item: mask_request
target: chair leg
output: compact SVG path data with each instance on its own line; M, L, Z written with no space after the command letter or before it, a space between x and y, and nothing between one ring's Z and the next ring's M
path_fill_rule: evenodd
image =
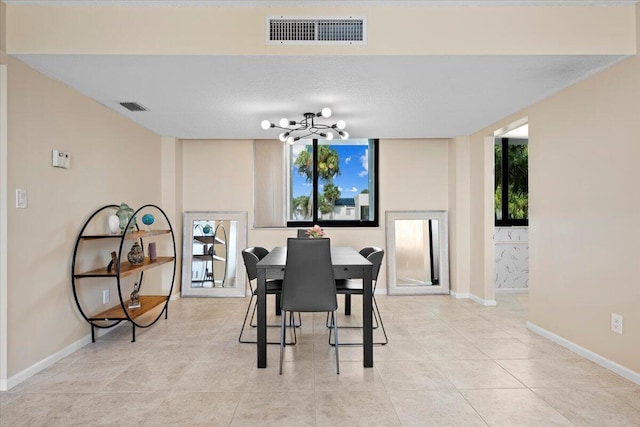
M384 342L382 343L375 343L378 344L384 345L388 344L388 339L385 328L384 327L378 306L375 297L372 297L374 305L374 318L376 314L376 312L379 320L379 324L381 328L384 335Z
M249 341L243 341L242 337L244 329L245 328L248 316L254 297L254 296L253 292L252 292L243 323L238 340L241 343L249 343ZM255 305L254 307L254 314L255 312ZM252 314L252 318L253 320L253 316Z
M286 317L286 312L283 310L281 310L281 328L280 349L279 372L280 375L282 375L283 365L283 358L285 342Z
M329 319L330 317L329 312L327 312L326 325L327 328L330 329L333 327L331 323L330 325ZM372 329L376 330L379 326L379 325L377 317L374 316L373 321L374 319L374 324L372 328ZM338 326L341 328L363 328L360 326ZM350 295L346 294L345 295L345 302L347 297L350 297ZM351 315L350 312L350 307L349 309L349 314L347 315ZM345 309L345 316L346 314L346 307Z
M257 323L254 323L255 314L256 312L255 307L250 321L250 326L254 328L257 327ZM296 324L294 320L293 326L297 328L301 328L301 315L299 311L298 313L298 324L297 322ZM274 313L278 316L280 316L280 312L279 305L277 305L277 311ZM270 327L280 327L280 325L278 324L271 324L266 326ZM275 294L277 298L277 296L279 294Z
M336 362L336 366L338 376L340 374L339 355L339 346L338 333L337 320L335 316L337 311L333 311L335 312L332 312L332 320L335 337L335 344Z
M381 327L384 337L384 341L372 343L375 345L384 345L388 344L388 338L386 333L375 297L372 297L373 302L372 313L376 323ZM331 342L332 329L335 325L333 322L333 317L330 324L327 320L327 324L330 330L328 342L330 346L335 346L336 344ZM342 346L355 346L362 345L362 342L351 342L347 343L343 343ZM337 328L362 328L362 326L343 326ZM374 326L373 329L377 329ZM329 315L329 313L326 314Z
M243 339L243 332L246 326L249 311L251 308L251 304L255 296L252 293L245 317L238 340L241 343L247 343L254 344L257 342L254 340L247 340ZM252 319L254 318L257 310L257 301L253 306L253 310L251 318ZM297 338L294 333L294 340L286 344L294 346L297 342ZM267 344L275 344L273 345L279 344L279 341L267 341ZM280 325L275 325L266 325L269 327L277 327ZM250 326L256 327L251 324L251 320L249 322ZM292 318L294 313L291 313ZM297 314L300 316L300 313ZM301 317L300 320L301 323Z

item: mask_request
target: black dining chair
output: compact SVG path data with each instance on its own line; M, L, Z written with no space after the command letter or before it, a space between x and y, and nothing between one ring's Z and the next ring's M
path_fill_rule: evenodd
M377 303L375 297L375 292L377 283L377 279L381 266L384 255L384 249L377 247L365 247L358 252L373 264L372 273L372 298L373 304L372 311L376 325L372 327L376 330L379 326L383 332L384 340L379 342L373 342L378 345L384 345L388 344L388 339ZM363 295L364 291L363 284L361 279L342 279L336 281L336 288L337 294L345 295L345 299L351 298L352 295ZM335 345L331 343L331 330L333 326L327 317L327 327L330 329L329 340L330 345ZM348 343L343 343L340 345L362 345L362 342L350 342ZM343 326L340 328L362 328L362 326Z
M297 238L308 238L309 236L306 229L298 229L297 232Z
M246 270L251 294L249 302L238 340L241 343L256 343L256 340L247 340L242 337L246 326L249 313L254 299L257 295L257 284L255 289L251 283L257 279L257 271L256 264L269 253L268 249L257 246L247 248L242 251L242 254ZM278 303L282 290L282 280L267 280L266 285L266 295L276 295L276 308L275 312L279 314L280 308ZM252 328L258 326L253 323L257 307L257 302L253 306L253 310L249 323ZM293 324L297 327L301 326L301 318L299 313L299 324ZM291 312L290 322L294 322L294 316ZM280 344L278 340L274 342L268 342L268 344ZM294 345L296 342L294 333L294 340L288 344ZM279 327L279 324L269 325L267 326L275 327Z
M284 277L282 286L281 307L280 374L282 374L283 360L285 345L286 324L285 320L287 312L331 312L332 323L334 326L337 375L340 373L339 362L339 348L337 323L335 313L337 308L336 282L334 276L330 248L330 239L288 238L287 243L287 254Z

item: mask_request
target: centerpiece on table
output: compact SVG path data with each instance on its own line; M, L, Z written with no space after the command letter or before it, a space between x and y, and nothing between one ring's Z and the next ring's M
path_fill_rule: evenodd
M306 235L310 237L311 238L320 238L325 236L324 230L317 224L312 227L306 230Z

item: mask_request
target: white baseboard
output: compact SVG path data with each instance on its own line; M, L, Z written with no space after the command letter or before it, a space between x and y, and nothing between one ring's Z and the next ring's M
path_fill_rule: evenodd
M484 306L496 306L497 304L495 300L487 300L477 297L477 296L470 293L459 293L455 291L451 290L450 294L457 299L471 299L471 300Z
M524 294L529 292L529 288L495 288L494 291L496 294L501 293L520 293Z
M527 322L527 329L550 340L587 359L635 383L640 385L640 373L636 372L606 358L566 339L553 333L530 322Z
M50 366L81 348L91 342L91 335L89 334L59 351L32 365L7 379L6 383L2 389L3 391L7 391L17 385Z
M92 342L90 333L77 341L57 352L34 364L7 379L0 382L0 391L7 391L38 373L62 359L80 349L86 345ZM131 325L127 322L123 322L109 329L96 328L96 338L103 336L125 325Z
M496 300L495 299L491 300L486 300L471 294L470 297L471 300L484 306L496 306L497 304Z
M450 291L450 295L457 299L468 299L470 298L470 294L468 293L459 293L455 291L451 290Z

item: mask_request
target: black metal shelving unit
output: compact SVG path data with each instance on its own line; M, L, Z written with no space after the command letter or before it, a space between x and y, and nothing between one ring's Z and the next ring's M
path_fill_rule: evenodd
M132 227L135 231L118 234L96 234L86 233L87 228L98 228L93 223L97 218L106 217L109 210L114 212L118 209L118 205L106 205L93 212L82 226L75 243L71 271L71 279L74 298L79 311L83 317L91 326L92 342L95 342L95 328L107 329L114 327L124 321L130 322L132 326L132 342L135 342L135 327L146 328L156 323L164 312L165 320L168 316L168 304L175 281L176 263L176 248L174 231L166 214L159 206L147 204L135 211L124 229L129 231ZM99 312L90 314L81 302L80 294L84 286L91 286L86 282L98 278L112 278L116 280L119 303ZM114 242L110 248L118 253L118 262L109 269L105 266L88 270L78 271L78 258L84 255L84 243L96 240L102 240ZM170 237L171 241L172 252L166 256L159 256L154 260L150 260L146 255L142 264L132 265L126 259L127 252L123 252L124 242L138 241L144 250L144 239ZM145 271L168 264L172 264L172 276L170 289L167 294L149 295L144 294L143 280ZM140 230L134 220L143 211L159 212L164 218L168 227L167 229ZM127 293L123 296L122 279L139 274L140 307L129 308L130 300L126 299ZM152 313L154 309L158 311L156 315Z

